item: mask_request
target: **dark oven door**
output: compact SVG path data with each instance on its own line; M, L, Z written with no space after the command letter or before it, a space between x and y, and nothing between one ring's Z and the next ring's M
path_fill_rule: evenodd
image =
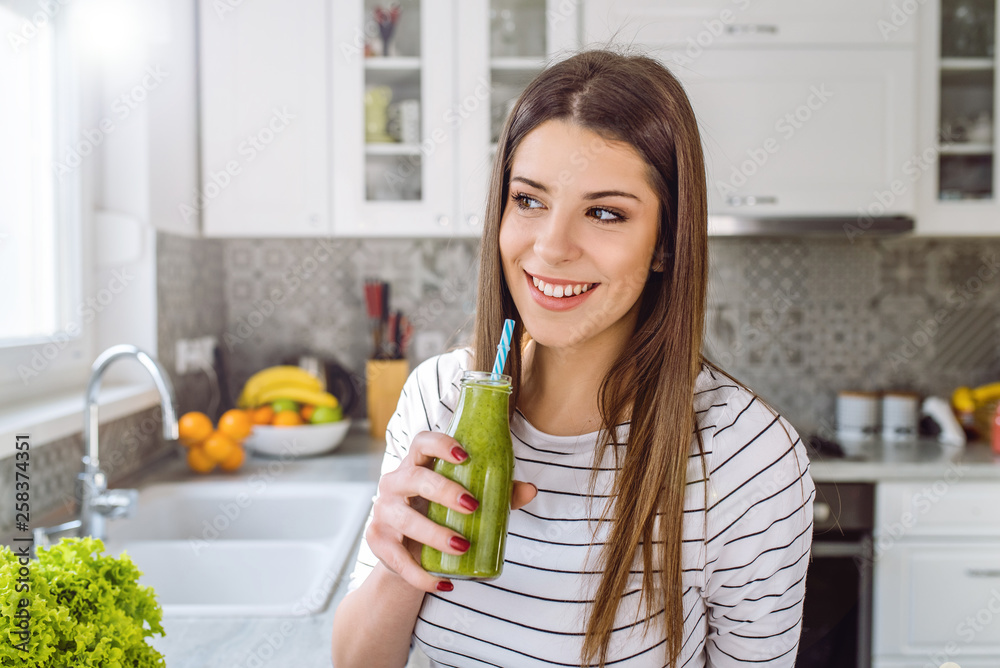
M814 526L812 558L807 574L802 633L796 665L800 668L871 668L872 538L874 515L874 485L861 483L819 483L814 504Z

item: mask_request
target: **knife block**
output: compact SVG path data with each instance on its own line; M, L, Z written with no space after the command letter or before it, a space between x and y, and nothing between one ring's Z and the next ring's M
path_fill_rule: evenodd
M371 437L380 440L385 438L388 421L396 410L404 384L409 374L409 365L407 359L387 360L370 360L366 361L367 409Z

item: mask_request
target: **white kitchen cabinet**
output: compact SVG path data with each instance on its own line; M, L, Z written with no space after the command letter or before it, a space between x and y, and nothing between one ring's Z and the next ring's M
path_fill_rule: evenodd
M659 48L684 48L696 53L706 48L764 46L893 45L914 43L917 30L915 15L918 1L901 2L895 0L748 0L587 0L584 4L584 43L603 42L612 39Z
M918 149L907 163L907 181L918 193L917 232L926 235L969 235L980 236L1000 234L1000 176L995 162L999 151L993 121L1000 99L995 60L996 2L970 3L958 0L929 0L921 5L919 64L920 77L919 130ZM982 30L986 23L995 30Z
M497 126L504 120L508 105L549 60L578 46L577 4L540 0L410 0L403 2L387 56L374 17L376 2L356 0L340 4L331 24L333 90L337 91L333 107L332 166L334 234L343 236L442 237L480 235ZM411 132L404 129L405 122L386 121L385 103L364 102L368 93L388 97L391 118L410 118ZM414 117L419 127L411 131Z
M796 216L858 216L861 210L880 215L913 213L913 191L892 192L891 184L904 160L914 152L914 123L915 75L912 49L829 50L755 49L707 51L682 65L685 54L675 51L654 52L683 83L698 119L706 158L710 215L715 216L787 217Z
M201 80L201 185L191 199L201 211L204 235L216 237L249 236L317 236L330 232L329 197L328 13L331 5L325 0L300 0L290 3L273 0L233 3L199 0Z
M1000 659L1000 524L996 519L996 509L1000 501L1000 491L994 484L960 482L958 473L949 470L938 480L925 483L882 483L877 489L873 651L878 667L924 666L932 658L935 666L953 660L964 667L996 665Z

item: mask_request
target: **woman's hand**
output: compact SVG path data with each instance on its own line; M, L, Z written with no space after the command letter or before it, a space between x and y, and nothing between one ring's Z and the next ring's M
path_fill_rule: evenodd
M426 592L451 590L450 583L427 573L419 564L421 546L425 544L445 553L459 555L468 549L468 541L458 533L437 524L426 517L428 502L433 502L465 514L472 513L479 504L464 487L432 470L435 458L458 464L469 457L455 439L442 433L425 431L417 434L411 442L409 452L396 470L383 476L379 483L379 493L373 509L373 519L366 533L366 539L373 552L385 566L412 586ZM533 484L514 481L511 508L520 508L535 497L537 490Z

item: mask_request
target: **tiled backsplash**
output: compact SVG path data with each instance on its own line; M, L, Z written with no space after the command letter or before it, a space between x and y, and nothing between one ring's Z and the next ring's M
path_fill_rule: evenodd
M789 238L780 240L712 239L706 350L711 358L766 397L802 431L831 425L836 392L843 389L906 389L947 396L955 386L1000 380L1000 238L961 240L902 238L859 240ZM412 317L424 349L411 351L410 363L468 341L474 308L478 242L474 240L191 239L158 234L158 314L159 358L172 375L182 412L208 409L213 395L205 374L173 375L177 339L210 335L218 336L233 393L257 369L308 353L337 359L360 378L372 345L362 295L366 276L390 281L392 305ZM119 461L112 477L119 477L166 453L171 446L160 441L157 408L102 427L102 440ZM34 507L43 512L70 496L82 453L82 439L78 434L38 450L47 461ZM12 460L0 460L0 473Z
M836 392L842 389L908 389L947 396L956 385L981 383L1000 378L997 298L1000 293L1000 239L942 240L903 237L858 240L790 238L778 240L713 238L711 245L707 354L762 394L803 430L831 423ZM255 370L307 351L334 357L360 374L371 347L362 297L362 280L371 275L391 282L393 305L414 317L418 331L435 333L446 347L467 341L474 309L478 241L471 240L224 240L225 323L222 339L234 388Z

